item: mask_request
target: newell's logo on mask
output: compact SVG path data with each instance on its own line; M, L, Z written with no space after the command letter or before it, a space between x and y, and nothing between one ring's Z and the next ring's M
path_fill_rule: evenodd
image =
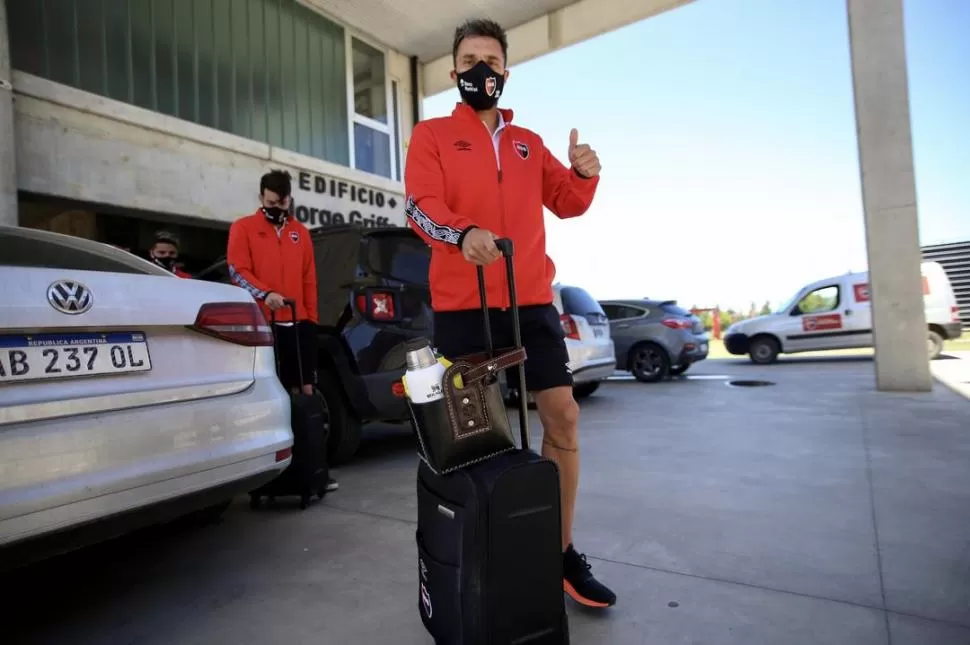
M523 160L527 160L529 158L530 152L528 145L522 142L518 141L513 141L513 146L516 152Z
M495 77L491 77L486 78L484 85L486 94L490 97L494 95L496 90L497 82Z

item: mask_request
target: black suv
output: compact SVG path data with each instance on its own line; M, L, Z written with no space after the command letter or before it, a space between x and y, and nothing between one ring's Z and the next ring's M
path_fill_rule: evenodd
M329 408L331 423L329 450L331 463L335 465L349 461L358 449L363 425L370 422L408 422L409 414L400 380L405 370L405 346L408 340L421 336L430 337L432 320L428 282L431 249L409 228L365 228L354 225L344 225L311 230L318 280L319 336L319 387ZM203 280L230 283L226 262L224 258L193 277Z

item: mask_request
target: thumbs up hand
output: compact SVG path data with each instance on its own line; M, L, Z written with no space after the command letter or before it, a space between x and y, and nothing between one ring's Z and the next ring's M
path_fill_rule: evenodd
M587 178L591 178L599 175L601 168L599 159L595 151L588 144L578 144L579 139L578 130L574 128L570 132L568 152L568 158L574 170L583 177Z

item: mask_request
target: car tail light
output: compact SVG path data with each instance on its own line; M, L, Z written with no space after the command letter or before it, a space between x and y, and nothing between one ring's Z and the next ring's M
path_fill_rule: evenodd
M671 329L691 329L692 325L691 321L678 319L667 318L667 319L662 320L662 324L667 327Z
M375 320L394 320L396 316L394 297L392 293L383 291L370 291L364 294L358 294L356 298L356 305L361 314Z
M951 309L952 322L961 322L960 315L960 308L957 306L952 306Z
M247 346L273 346L273 334L258 305L254 302L245 303L239 302L221 302L219 303L206 303L200 309L192 328L202 333L237 344Z
M560 317L561 326L566 337L576 340L580 340L580 336L578 328L575 321L571 315L563 314Z

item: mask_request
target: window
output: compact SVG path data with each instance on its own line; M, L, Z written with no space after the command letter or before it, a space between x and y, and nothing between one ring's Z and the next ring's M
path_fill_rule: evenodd
M354 167L360 170L389 178L396 177L396 156L392 158L392 128L396 126L396 121L390 118L391 109L386 70L385 53L355 37L351 37L349 62L350 74L350 93L353 112L352 120Z
M0 0L7 2L12 63L16 69L143 108L349 167L352 153L348 143L347 60L345 29L293 0L56 0ZM374 89L360 100L383 105L387 101L382 89ZM385 106L373 119L387 118ZM383 57L381 53L380 79L383 84Z
M839 286L831 285L813 290L802 298L792 312L792 315L823 313L835 310L839 305Z
M675 303L669 302L661 303L661 308L666 314L679 317L690 317L693 313L679 306Z
M398 234L388 233L374 236L370 239L367 249L367 266L375 274L415 285L427 285L429 280L430 256L430 248L419 238L412 233Z
M640 317L646 315L648 311L635 307L616 304L606 304L601 306L609 320L620 320Z

